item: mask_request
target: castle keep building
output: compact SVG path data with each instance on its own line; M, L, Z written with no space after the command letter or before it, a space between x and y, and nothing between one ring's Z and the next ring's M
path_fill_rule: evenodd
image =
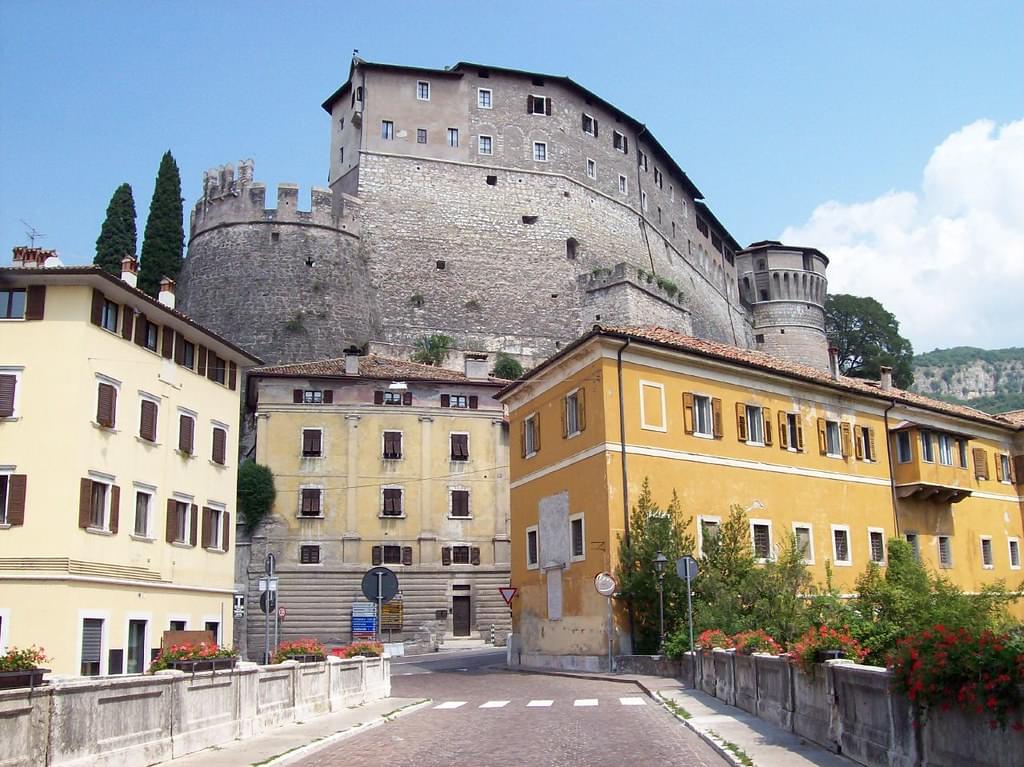
M202 197L193 210L188 257L179 281L182 304L199 319L273 362L335 358L353 343L392 357L404 357L417 339L439 332L451 336L463 352L510 352L529 365L554 353L596 323L654 323L680 332L745 348L757 348L823 369L827 366L823 316L826 258L817 251L762 241L744 251L704 202L702 193L646 126L569 78L463 63L442 70L378 64L354 58L347 81L322 104L331 117L329 189L313 188L309 212L298 210L298 188L285 184L278 189L276 208L266 208L264 185L254 182L252 162L207 172Z

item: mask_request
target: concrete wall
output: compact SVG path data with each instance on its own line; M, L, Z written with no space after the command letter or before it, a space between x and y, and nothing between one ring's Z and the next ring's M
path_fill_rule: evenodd
M299 664L291 661L270 667L241 662L234 671L190 674L170 670L150 676L107 677L54 682L42 688L0 691L0 763L6 767L38 767L42 765L75 765L133 767L161 762L239 738L250 737L274 727L390 696L390 662L389 658L330 659L323 663Z

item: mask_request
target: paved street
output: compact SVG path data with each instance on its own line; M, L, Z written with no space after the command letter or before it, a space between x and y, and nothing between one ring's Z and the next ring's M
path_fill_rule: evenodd
M510 672L500 667L477 667L474 661L483 662L483 652L460 658L435 656L419 661L408 660L394 668L393 695L408 698L429 698L434 701L428 708L368 732L339 742L295 763L304 767L344 766L349 767L401 767L523 765L534 767L621 767L641 763L718 767L727 763L672 716L634 686L620 683ZM467 670L430 673L429 666L461 660ZM407 667L418 668L417 673L399 676Z

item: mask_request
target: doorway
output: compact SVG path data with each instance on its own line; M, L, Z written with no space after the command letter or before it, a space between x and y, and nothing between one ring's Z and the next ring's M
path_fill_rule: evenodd
M469 637L471 630L471 623L470 596L453 596L453 635L456 637Z

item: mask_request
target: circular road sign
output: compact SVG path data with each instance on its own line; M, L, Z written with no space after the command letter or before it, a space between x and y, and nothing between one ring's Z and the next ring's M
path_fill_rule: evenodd
M692 556L684 556L677 560L676 565L676 572L679 578L683 580L695 580L698 574L698 563Z
M260 594L260 608L263 613L268 614L272 612L276 607L276 591L265 591Z
M386 567L374 567L367 571L362 580L362 593L369 601L386 603L392 600L398 592L399 586L396 574Z
M595 578L595 587L598 593L603 596L610 597L617 591L617 583L613 575L607 572L601 572Z

